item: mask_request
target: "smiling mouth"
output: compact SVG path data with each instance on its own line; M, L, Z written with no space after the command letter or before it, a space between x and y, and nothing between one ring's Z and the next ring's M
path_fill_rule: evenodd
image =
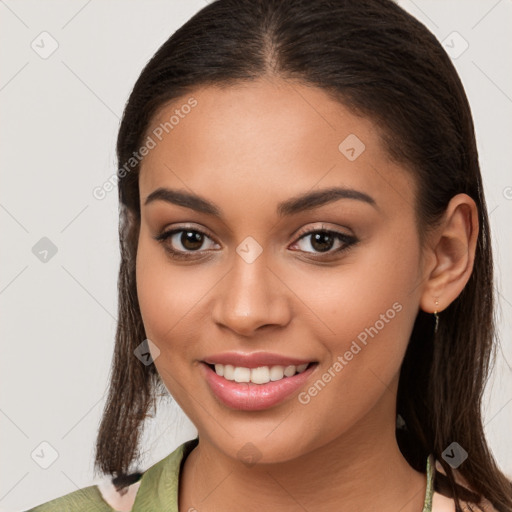
M269 409L282 403L306 386L308 381L313 378L317 371L319 363L295 359L296 365L290 364L293 360L282 358L283 365L273 364L279 362L279 357L268 357L270 365L257 365L253 359L246 359L240 362L248 366L237 366L218 362L219 356L216 361L202 361L200 366L201 372L215 398L230 409L245 411L260 411ZM236 363L239 358L232 356L231 362ZM263 357L259 357L259 363L263 363ZM225 355L224 359L229 361L229 356Z
M304 372L312 366L317 364L316 362L306 363L298 365L291 365L285 366L281 365L263 366L251 368L226 364L211 364L204 362L207 366L219 376L229 381L241 383L266 384L270 382L275 382L292 377L296 375Z

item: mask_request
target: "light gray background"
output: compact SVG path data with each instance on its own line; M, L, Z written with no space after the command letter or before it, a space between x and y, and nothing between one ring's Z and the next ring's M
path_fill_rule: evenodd
M94 198L91 191L116 173L115 140L120 117L129 92L143 66L161 44L206 2L202 0L189 1L83 1L0 0L0 38L1 166L0 213L2 248L0 270L1 342L0 395L0 511L21 510L97 482L92 475L93 445L104 402L115 331L118 255L116 189L101 201ZM512 130L512 43L510 35L512 4L511 0L405 0L399 3L429 27L450 49L472 105L494 238L502 347L485 402L486 431L497 460L508 475L512 475L512 343L512 283L511 264L512 174L510 170ZM145 468L162 458L182 442L195 436L195 429L180 410L166 406L148 426L145 441ZM42 263L31 250L42 237L48 237L57 248L57 254ZM50 462L54 449L59 457L45 470L39 465ZM58 47L51 56L45 54L56 40Z

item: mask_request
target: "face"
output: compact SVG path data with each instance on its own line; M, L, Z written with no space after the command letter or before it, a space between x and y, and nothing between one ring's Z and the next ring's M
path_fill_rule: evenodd
M255 450L263 462L287 461L355 433L376 429L383 423L394 426L397 377L419 306L423 268L414 208L415 187L411 174L389 159L373 121L355 116L319 89L275 80L261 80L229 87L205 87L162 108L146 134L155 143L141 164L140 181L141 221L136 270L138 296L147 337L151 340L156 368L170 393L197 427L200 438L228 456L241 458L244 449Z

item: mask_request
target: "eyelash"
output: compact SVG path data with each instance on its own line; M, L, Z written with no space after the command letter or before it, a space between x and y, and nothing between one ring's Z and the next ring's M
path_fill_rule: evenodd
M213 239L208 234L201 230L196 228L180 227L161 233L153 238L161 243L166 251L175 259L186 260L190 260L196 258L198 253L202 252L201 250L191 251L182 251L171 248L166 242L169 238L178 233L182 233L186 231L200 234L208 238ZM333 230L322 228L317 228L299 234L295 244L299 241L313 234L322 233L332 235L344 245L335 250L330 249L329 251L313 253L306 251L301 251L307 254L327 255L332 257L335 254L341 253L346 251L356 244L359 240L355 236L349 235Z

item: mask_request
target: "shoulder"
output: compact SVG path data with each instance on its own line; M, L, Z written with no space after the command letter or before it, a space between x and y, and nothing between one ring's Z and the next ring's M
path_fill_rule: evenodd
M37 506L25 512L71 512L88 511L92 510L95 512L131 512L140 483L139 481L125 488L122 493L117 491L109 478L95 485L80 489L63 496Z
M159 509L156 505L160 502L164 503L173 500L177 501L177 494L179 475L182 461L198 443L197 437L180 445L170 454L147 469L138 481L124 488L121 492L117 491L109 478L105 478L98 484L81 489L37 506L25 512L78 512L83 511L106 512L129 512L133 509L144 509L150 506L154 509Z
M63 512L86 511L93 510L99 512L111 512L116 509L112 508L105 502L99 489L96 485L83 488L37 506L25 512Z
M455 504L454 500L445 496L435 492L433 496L432 507L432 512L456 512ZM478 504L479 507L478 511L489 512L498 512L496 508L487 500L484 499L481 503ZM463 502L461 503L463 512L475 512L475 505Z

